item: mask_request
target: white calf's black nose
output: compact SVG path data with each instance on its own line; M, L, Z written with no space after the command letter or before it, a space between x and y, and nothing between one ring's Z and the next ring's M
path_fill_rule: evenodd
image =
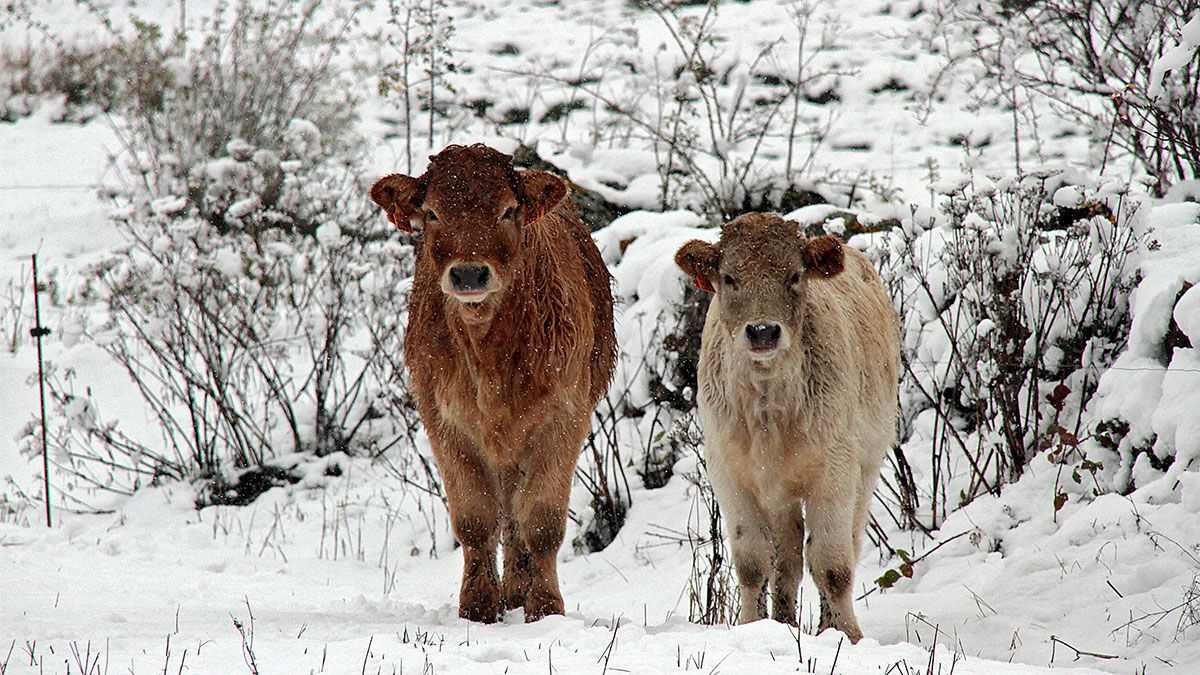
M758 323L746 325L745 330L751 348L755 350L768 350L775 349L778 345L781 335L782 330L780 325L776 323Z
M452 287L457 291L464 292L469 292L483 290L487 287L491 274L489 266L485 265L464 264L454 266L450 269L449 276Z

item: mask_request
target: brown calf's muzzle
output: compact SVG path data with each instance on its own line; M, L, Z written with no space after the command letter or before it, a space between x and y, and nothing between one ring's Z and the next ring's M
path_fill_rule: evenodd
M501 288L500 281L493 265L487 261L473 260L468 261L456 260L444 267L440 285L444 293L463 303L476 303L481 302Z
M453 265L448 268L448 277L454 291L461 293L474 293L488 290L492 279L491 266L486 264L463 264Z

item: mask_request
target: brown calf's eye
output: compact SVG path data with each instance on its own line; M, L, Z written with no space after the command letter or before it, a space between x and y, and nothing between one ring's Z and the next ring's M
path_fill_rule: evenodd
M510 219L514 216L514 210L512 207L508 207L503 213L501 217L504 221Z
M797 272L792 274L789 278L788 283L793 286L799 284L801 277L800 273Z
M427 210L425 213L425 217L427 222L437 222L438 219L435 213L431 210Z
M736 288L737 284L736 280L729 274L725 274L722 279L723 283L727 286L732 288Z

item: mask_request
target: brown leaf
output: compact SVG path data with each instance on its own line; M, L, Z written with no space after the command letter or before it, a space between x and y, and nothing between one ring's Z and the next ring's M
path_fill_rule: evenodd
M1047 398L1056 411L1062 412L1067 396L1071 393L1071 389L1064 384L1060 383L1055 388L1051 394Z
M1068 496L1066 493L1060 492L1055 496L1054 501L1055 512L1057 512L1063 508L1067 502Z

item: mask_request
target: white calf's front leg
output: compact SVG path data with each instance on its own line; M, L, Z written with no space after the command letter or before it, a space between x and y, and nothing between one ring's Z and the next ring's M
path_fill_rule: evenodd
M830 480L821 485L806 503L806 515L811 536L809 558L810 569L821 597L821 614L818 632L830 627L840 630L854 643L861 639L862 633L854 614L852 589L855 569L859 560L854 531L860 486L856 472L845 472L853 479L844 483Z
M752 493L743 486L738 485L722 463L718 454L710 451L707 465L709 478L726 524L726 529L739 586L740 604L738 623L743 624L767 617L767 600L766 587L772 567L772 547L767 529L768 524Z
M805 535L805 523L801 503L797 500L786 508L770 516L772 541L774 554L770 584L771 600L771 617L779 622L797 625L796 595L803 576L803 566Z

